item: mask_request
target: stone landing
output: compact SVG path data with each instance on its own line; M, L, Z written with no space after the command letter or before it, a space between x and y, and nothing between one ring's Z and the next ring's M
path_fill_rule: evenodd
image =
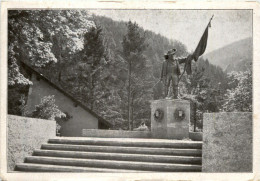
M155 100L151 102L151 127L152 137L155 138L178 139L182 139L189 138L189 134L190 112L190 102L186 100L173 99L163 99L159 100Z

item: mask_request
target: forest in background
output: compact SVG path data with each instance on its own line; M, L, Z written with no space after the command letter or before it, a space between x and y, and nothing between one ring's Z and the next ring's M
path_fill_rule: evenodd
M8 114L26 115L26 102L30 81L26 71L20 66L22 61L32 66L54 83L71 94L78 100L103 117L114 125L113 129L134 129L144 122L149 128L150 124L150 100L163 98L161 83L154 86L160 78L163 55L171 48L177 48L177 56L186 56L192 52L187 52L186 46L177 40L170 40L163 36L144 29L133 22L120 22L101 16L90 16L87 11L81 10L45 11L19 11L13 10L8 12ZM180 83L180 94L182 98L190 100L197 105L197 113L198 129L201 129L202 113L207 112L232 111L252 111L252 70L237 72L226 73L219 67L211 64L209 59L201 58L196 62L192 63L193 74L190 76L184 75Z

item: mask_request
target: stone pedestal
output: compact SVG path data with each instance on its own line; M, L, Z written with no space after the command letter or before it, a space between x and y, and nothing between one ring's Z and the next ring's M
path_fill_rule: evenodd
M151 125L152 137L154 138L175 139L180 139L189 138L189 134L190 112L190 102L186 100L172 99L163 99L159 100L155 100L151 102Z

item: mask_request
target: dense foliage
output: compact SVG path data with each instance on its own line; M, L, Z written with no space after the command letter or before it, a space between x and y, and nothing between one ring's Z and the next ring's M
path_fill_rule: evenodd
M31 65L55 84L71 94L78 100L113 124L115 129L135 129L144 125L150 126L150 100L162 98L162 86L159 82L164 53L171 48L177 48L177 56L185 56L189 54L185 45L178 41L168 39L151 31L144 30L133 22L117 22L105 17L95 16L91 18L85 10L59 10L55 11L39 10L31 11L13 10L8 12L8 85L8 113L22 115L30 82L28 77L19 62L23 61ZM252 111L252 76L247 72L234 73L228 76L222 69L211 64L209 59L200 58L196 63L192 63L193 74L189 76L185 74L180 82L180 94L183 99L191 100L197 106L197 126L201 128L203 112L232 111ZM43 107L47 105L45 100L34 114L40 113ZM53 98L46 102L54 102Z
M55 120L55 118L57 118L66 117L66 116L63 112L59 110L57 105L55 103L55 99L54 95L49 95L51 96L46 96L42 98L40 104L35 106L35 110L27 116L38 118L50 120Z
M109 60L106 54L106 48L104 42L104 38L102 34L102 30L101 27L92 27L89 31L85 33L84 38L84 47L81 53L82 57L81 59L77 61L78 69L77 83L77 87L80 94L85 96L86 100L88 100L88 106L93 110L100 98L105 95L104 93L106 88L100 84L102 81L101 73L104 67ZM103 91L99 89L103 87Z
M8 15L8 85L14 85L15 83L22 84L28 84L29 80L24 77L19 71L19 61L27 62L38 67L42 67L49 63L63 61L63 59L69 58L70 55L83 48L83 34L87 31L89 27L93 26L93 23L87 19L89 17L86 11L69 10L63 11L57 10L53 11L43 10L26 11L22 10L8 10Z
M225 101L223 105L223 110L225 111L232 112L230 111L236 112L240 111L245 112L252 112L252 72L253 71L250 70L243 72L231 72L228 77L230 81L228 82L231 84L232 88L227 90L227 92L225 95Z

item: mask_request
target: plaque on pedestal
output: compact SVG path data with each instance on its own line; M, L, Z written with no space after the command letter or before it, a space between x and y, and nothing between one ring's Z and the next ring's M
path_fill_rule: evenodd
M189 134L190 112L190 102L186 100L172 99L166 100L168 99L162 99L160 100L156 100L152 101L151 106L151 125L152 137L155 138L176 139L180 139L189 138Z

